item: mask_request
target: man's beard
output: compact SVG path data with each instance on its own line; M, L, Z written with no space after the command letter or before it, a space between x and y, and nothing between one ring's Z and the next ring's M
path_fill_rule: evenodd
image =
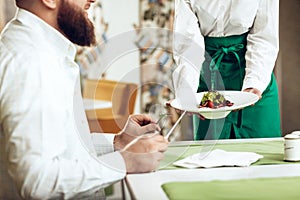
M92 22L89 19L85 11L81 9L80 8L80 7L73 4L65 0L61 0L61 4L58 13L58 26L69 40L74 43L81 46L88 46L95 45L96 41L95 37L94 26Z

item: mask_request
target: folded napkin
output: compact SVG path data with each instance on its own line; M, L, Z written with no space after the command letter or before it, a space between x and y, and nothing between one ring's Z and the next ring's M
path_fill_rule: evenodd
M173 165L188 168L195 168L199 167L208 168L224 166L238 166L243 167L248 166L262 158L263 158L263 156L252 152L228 152L223 150L217 149L216 150L194 154L181 160L174 162Z

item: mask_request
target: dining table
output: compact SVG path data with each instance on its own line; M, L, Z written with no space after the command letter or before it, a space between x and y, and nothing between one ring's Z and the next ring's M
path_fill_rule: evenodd
M245 199L252 200L261 199L265 200L272 199L295 199L300 200L300 162L290 162L284 160L284 137L276 138L231 139L223 140L180 141L171 142L159 167L156 171L150 173L134 174L128 174L124 180L129 192L131 199L152 200L158 200L177 199L181 200L199 199L203 199L207 200L216 199L240 200ZM249 166L237 167L239 166L225 166L206 168L200 167L191 169L175 166L174 162L200 152L208 152L216 149L233 152L253 152L264 156Z

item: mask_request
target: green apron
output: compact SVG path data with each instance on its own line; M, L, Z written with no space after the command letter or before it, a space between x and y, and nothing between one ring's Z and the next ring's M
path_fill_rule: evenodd
M262 97L255 105L244 108L243 110L232 112L224 119L208 120L202 120L195 116L193 117L194 131L194 140L211 139L247 138L256 138L277 137L281 137L280 124L280 116L277 84L273 73L271 79L271 80L265 91L263 92ZM245 74L245 67L246 63L245 58L247 39L248 32L244 34L225 37L205 37L205 49L206 51L205 60L202 67L198 92L206 91L211 89L218 90L235 90L239 91L242 89L242 85Z

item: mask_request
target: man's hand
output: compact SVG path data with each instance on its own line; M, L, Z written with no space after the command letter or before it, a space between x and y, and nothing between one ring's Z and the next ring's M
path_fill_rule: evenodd
M156 152L139 154L127 151L121 153L125 161L126 165L126 170L128 174L137 173L144 173L151 172L155 171L158 167L160 162L163 158L164 156L162 152Z
M151 133L153 134L148 134L140 136L130 144L125 149L120 151L121 154L125 160L127 173L139 173L150 172L155 170L159 167L159 162L163 159L164 155L163 154L167 149L168 145L168 141L162 136L156 133Z
M160 131L160 127L152 120L150 116L141 114L137 115L130 115L125 126L124 127L118 135L116 135L114 142L115 149L118 150L122 149L129 143L137 137L141 135L149 133L153 133L156 131Z
M138 115L133 115L129 116L129 117L126 124L121 132L132 136L138 136L147 133L158 131L160 131L160 128L156 123L150 116L144 114L140 114Z
M168 142L164 137L156 133L161 130L158 125L147 115L131 115L128 120L123 130L115 137L114 144L116 150L120 150L120 152L124 159L126 164L127 173L137 173L150 172L154 170L158 167L160 159L163 159L163 152L167 151Z

